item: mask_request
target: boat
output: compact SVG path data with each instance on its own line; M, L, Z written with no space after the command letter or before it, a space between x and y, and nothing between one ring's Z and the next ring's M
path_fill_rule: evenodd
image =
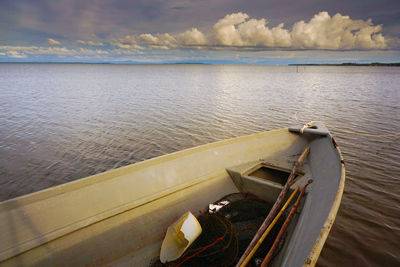
M290 191L312 179L313 183L308 186L300 207L301 212L294 217L288 230L284 245L271 264L275 266L314 266L334 221L340 204L345 182L345 165L339 148L326 127L319 121L309 125L273 130L199 146L130 165L5 201L0 203L0 266L91 266L95 265L124 266L149 266L159 255L162 242L168 227L188 210L196 216L204 211L205 207L224 196L237 192L249 192L263 199L274 202L284 186L296 160L305 148L309 147L310 151L289 187Z

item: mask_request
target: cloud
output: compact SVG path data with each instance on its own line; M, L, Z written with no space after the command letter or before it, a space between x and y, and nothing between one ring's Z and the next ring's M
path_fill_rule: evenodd
M181 34L179 36L180 41L185 45L191 46L192 45L206 45L208 41L207 40L204 34L201 32L196 28L192 28L191 30L188 30Z
M387 42L385 38L382 34L382 25L373 25L372 20L353 20L348 16L344 16L338 13L332 17L324 11L317 14L307 22L303 20L297 22L290 28L284 28L284 22L274 27L268 27L268 21L264 18L258 19L250 18L248 14L240 12L227 15L221 19L214 25L210 36L207 39L205 34L196 28L177 34L171 34L167 33L154 35L150 34L142 34L138 36L138 41L149 48L156 49L185 48L203 48L224 49L229 48L234 49L253 50L279 48L280 49L337 50L359 50L382 49L388 48Z
M8 57L13 58L25 58L28 56L24 54L17 51L11 50L11 51L6 52L8 53L3 53L6 54Z
M247 14L239 12L241 13L236 13L227 15L222 19L217 22L214 26L214 33L218 44L229 46L243 46L243 41L241 37L240 33L236 27L236 25L244 23L249 16Z
M370 19L366 21L360 20L353 20L348 17L350 16L343 16L338 13L332 17L326 12L320 12L313 17L309 22L300 21L294 24L291 32L292 42L292 46L296 48L327 49L331 49L335 50L342 49L381 49L386 48L386 44L385 39L381 33L379 33L382 29L381 25L374 26Z
M242 47L244 46L251 47L284 48L301 49L331 49L335 50L358 49L381 49L386 48L385 39L381 33L382 27L381 25L374 26L371 20L352 20L347 16L343 16L338 13L332 17L326 12L320 12L313 17L309 22L301 21L295 23L291 30L285 29L283 22L276 27L268 28L266 19L249 19L248 15L244 13L236 13L225 16L214 25L214 34L218 45Z
M217 40L217 44L225 46L242 46L265 47L291 47L291 37L289 31L283 28L284 24L282 23L271 29L267 27L267 19L248 19L249 15L242 13L233 13L235 14L228 15L224 18L218 21L214 26L215 39Z
M24 58L28 56L29 55L49 55L66 56L70 56L77 55L78 51L72 49L68 49L64 47L51 47L31 46L0 46L0 52L2 52L6 53L9 57L18 58Z
M122 38L112 39L109 42L111 45L116 46L123 49L134 50L141 49L143 48L139 45L138 44L134 36L126 35L126 36Z
M171 48L175 48L179 45L177 41L174 37L167 33L163 33L165 34L158 34L154 35L150 34L142 34L138 37L142 42L151 48L156 49L163 49L165 50Z
M168 54L169 50L179 50L181 54L185 51L192 53L194 49L205 50L211 50L217 54L224 50L247 51L283 51L308 50L352 51L357 50L363 51L393 49L400 49L400 39L382 35L382 25L374 25L371 20L354 20L338 13L332 16L324 11L316 14L308 21L301 20L288 27L281 23L276 26L270 26L268 20L264 18L252 18L247 14L242 12L229 14L217 21L210 30L204 29L200 30L194 27L185 31L172 33L162 33L152 34L148 33L127 35L121 37L117 36L110 39L100 39L94 34L90 36L88 41L81 39L69 44L65 40L62 47L60 42L51 38L47 38L48 47L32 46L19 47L9 46L0 46L0 57L23 58L40 55L53 55L57 57L100 57L107 58L137 55L150 55L149 50L160 50L154 53Z
M75 43L84 45L93 46L104 46L104 43L100 42L88 41L81 40L77 40Z
M107 50L79 48L80 49L69 49L65 47L52 47L30 46L17 46L19 47L11 46L0 46L0 55L4 54L11 58L26 58L27 56L46 55L52 55L62 57L68 57L72 56L73 57L101 55L100 56L111 54Z
M205 35L196 28L191 29L179 34L175 34L173 35L168 33L158 34L153 35L148 33L139 35L138 40L145 46L152 49L158 49L165 50L177 48L198 48L202 46L207 46L209 45Z
M51 38L48 38L47 41L48 44L51 45L59 45L62 44L58 41Z
M79 50L79 54L82 55L86 55L84 56L91 55L108 55L109 53L110 52L106 50L96 49L92 49L80 48Z

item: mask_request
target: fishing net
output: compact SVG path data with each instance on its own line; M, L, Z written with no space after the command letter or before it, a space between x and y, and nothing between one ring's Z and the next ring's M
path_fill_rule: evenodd
M221 216L214 214L204 214L198 218L203 230L201 235L196 240L182 256L177 260L167 266L229 266L233 264L238 254L238 243L235 230L229 220Z
M269 213L272 207L270 203L251 194L245 193L235 193L227 196L216 202L222 203L220 202L228 201L229 203L218 210L217 214L221 215L228 219L232 223L233 227L237 233L238 243L238 253L240 257L245 251L253 238ZM278 221L253 257L253 265L257 265L255 260L258 258L264 258L272 245L286 217L284 213ZM275 254L275 255L279 252L279 248L282 246L284 239L282 239L279 247ZM240 259L236 259L237 262Z
M226 196L210 205L210 210L198 217L199 222L202 228L202 233L196 240L180 258L172 262L161 264L159 261L152 266L234 266L237 262L248 246L272 207L271 204L251 194L239 193L235 193ZM268 252L274 241L284 220L284 216L282 216L255 254L249 266L256 266L260 264L262 260ZM279 247L275 253L279 252ZM284 240L282 239L280 245Z

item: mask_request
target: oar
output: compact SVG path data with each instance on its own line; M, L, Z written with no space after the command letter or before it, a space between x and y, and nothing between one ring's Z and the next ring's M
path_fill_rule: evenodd
M307 184L303 187L297 199L295 204L292 208L289 214L279 232L271 248L261 264L261 267L266 267L272 258L274 252L282 237L295 213L296 212L299 205L301 199L304 194L307 187L311 182L312 184L312 180L309 180Z
M284 205L281 209L277 216L276 216L272 222L265 231L254 247L244 261L241 266L246 266L251 259L254 255L259 247L265 239L273 227L276 223L287 207L290 203L293 198L299 189L300 187L298 186L293 192L288 199Z
M270 211L268 215L252 240L244 253L237 264L236 267L240 267L251 251L255 246L258 241L267 227L271 222L277 211L282 203L287 191L288 191L290 184L295 176L297 171L300 167L304 159L308 154L311 148L307 147L306 148L298 159L294 166L290 175L285 185L281 191L275 203Z

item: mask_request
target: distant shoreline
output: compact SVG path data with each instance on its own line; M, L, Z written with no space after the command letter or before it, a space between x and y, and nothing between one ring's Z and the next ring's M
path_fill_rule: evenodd
M292 63L279 65L267 64L247 64L238 62L238 63L231 62L227 63L202 62L157 62L151 63L145 62L147 63L137 62L20 62L1 62L0 60L0 64L95 64L104 65L108 64L113 65L230 65L253 66L377 66L396 67L400 67L400 62L386 63L375 62L371 63L321 63L317 64L311 63L310 64L304 63L298 63L300 64Z
M332 64L327 63L321 64L287 64L290 66L389 66L400 67L400 63L383 63L375 62L373 63L350 63Z

